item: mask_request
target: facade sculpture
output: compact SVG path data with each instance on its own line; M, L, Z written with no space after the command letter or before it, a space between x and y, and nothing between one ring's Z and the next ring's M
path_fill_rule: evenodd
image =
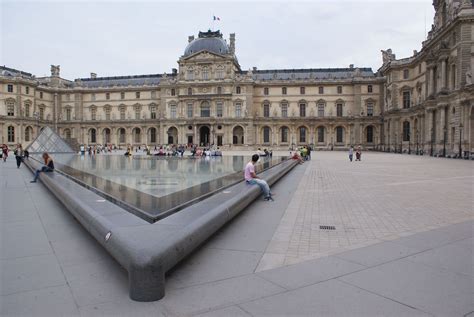
M474 151L473 136L473 88L470 68L474 63L474 8L464 0L434 0L436 12L434 26L421 50L409 58L397 59L391 48L382 52L382 67L375 73L369 68L356 67L324 69L282 69L260 70L255 67L243 71L237 59L235 34L230 34L228 45L219 31L199 32L198 37L190 36L183 55L178 59L178 68L162 74L109 77L99 77L93 72L90 78L82 78L72 81L61 78L59 65L51 65L51 77L36 77L28 73L5 67L0 68L0 142L9 144L18 143L29 144L44 126L49 125L72 142L88 144L139 145L189 144L210 145L236 149L266 147L276 149L286 149L301 145L308 145L320 149L345 149L352 145L361 145L366 148L392 152L429 153L435 155L457 155Z

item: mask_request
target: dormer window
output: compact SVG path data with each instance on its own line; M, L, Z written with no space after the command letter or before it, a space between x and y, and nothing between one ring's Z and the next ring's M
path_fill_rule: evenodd
M202 71L202 79L204 80L208 80L209 78L209 72L207 68L204 68Z

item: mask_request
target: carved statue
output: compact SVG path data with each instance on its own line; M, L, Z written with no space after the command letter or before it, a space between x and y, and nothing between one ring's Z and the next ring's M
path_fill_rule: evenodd
M466 85L471 85L473 84L472 79L472 75L471 70L469 67L466 72Z
M55 77L59 77L60 73L60 65L51 65L51 76Z
M385 50L381 50L382 54L383 62L383 64L385 64L391 61L395 60L395 54L392 53L392 49L388 48L390 49Z

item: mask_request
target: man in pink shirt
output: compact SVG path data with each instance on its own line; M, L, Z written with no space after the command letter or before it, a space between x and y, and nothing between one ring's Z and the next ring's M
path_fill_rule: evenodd
M266 201L273 200L268 183L264 180L260 179L256 174L255 169L255 165L259 159L259 155L255 153L252 157L251 161L247 164L244 170L244 176L247 183L251 185L257 184L260 187L264 194L264 198Z

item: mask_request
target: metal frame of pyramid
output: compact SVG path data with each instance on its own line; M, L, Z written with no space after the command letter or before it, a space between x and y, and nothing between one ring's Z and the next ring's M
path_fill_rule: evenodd
M75 151L55 132L50 127L46 126L40 133L36 139L25 149L32 153L40 153L44 152L53 153L75 153Z

